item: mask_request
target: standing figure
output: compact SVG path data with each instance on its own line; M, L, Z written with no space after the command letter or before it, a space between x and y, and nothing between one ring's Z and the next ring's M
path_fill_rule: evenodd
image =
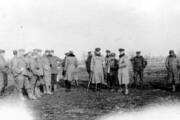
M144 70L147 65L147 61L145 60L143 56L141 56L141 52L139 51L137 51L136 54L136 56L132 59L131 60L133 68L134 76L134 81L133 86L137 87L135 86L137 86L137 80L139 75L140 81L140 86L143 87L143 75L144 77L143 73L144 75Z
M42 58L43 70L44 74L44 78L46 89L46 93L50 95L54 93L51 92L52 89L51 80L51 70L50 63L48 58L49 52L49 50L46 50L45 53Z
M171 86L172 87L172 91L175 92L176 90L176 84L179 83L178 69L179 63L178 58L176 56L175 52L172 50L170 50L169 53L169 55L166 59L165 64L168 74L168 82Z
M110 65L109 80L109 84L112 92L115 91L118 85L118 60L116 58L116 54L115 53L111 53Z
M27 65L26 70L27 68L27 74L29 74L29 76L27 76L27 80L29 85L27 86L29 86L28 93L29 93L28 96L29 98L34 100L37 99L35 95L35 90L34 89L36 84L36 80L37 80L35 76L34 75L34 69L36 65L35 60L34 62L33 56L34 56L32 52L29 52L24 55L25 57L24 58Z
M8 66L5 60L4 55L5 51L4 50L0 50L0 95L2 95L4 93L5 89L5 88L7 85L8 80L7 77Z
M89 75L89 80L91 77L91 64L92 54L89 50L88 55L86 62L86 69Z
M104 74L106 82L107 82L107 86L110 87L110 65L111 55L111 51L110 50L106 50L105 64L106 68L105 66L105 70Z
M100 92L101 88L101 84L105 84L104 78L104 74L105 60L103 56L102 56L100 51L102 50L100 48L96 48L95 51L95 53L93 57L92 56L91 65L91 71L93 75L92 76L92 83L96 84L96 90L99 90Z
M64 68L66 72L65 79L66 90L68 93L71 89L71 81L74 80L75 80L77 84L78 77L78 73L77 69L78 65L78 62L76 57L72 51L71 50L66 58L65 63L65 68Z
M16 90L18 90L18 85L16 83L14 78L16 77L12 75L15 75L13 73L14 69L13 71L14 66L17 61L18 57L18 51L17 50L13 50L13 57L10 61L9 67L10 69L11 77L16 87Z
M23 100L25 99L24 94L24 89L27 93L29 97L31 93L32 92L30 83L29 78L30 76L28 71L26 70L30 67L29 66L24 56L25 55L25 51L24 49L20 49L18 52L18 56L17 60L13 66L12 71L13 69L13 75L17 85L18 85L18 89L20 96L22 99Z
M51 77L52 91L51 89L52 92L56 91L57 87L57 81L58 67L58 57L54 56L54 50L50 50L49 53L48 58L50 63L51 71Z
M128 89L128 85L130 81L129 78L129 60L127 56L125 54L125 50L122 48L120 48L119 51L120 52L118 66L119 64L118 77L118 78L120 86L123 85L125 85L125 88L124 93L127 94L129 93ZM119 92L123 91L121 89L120 88Z

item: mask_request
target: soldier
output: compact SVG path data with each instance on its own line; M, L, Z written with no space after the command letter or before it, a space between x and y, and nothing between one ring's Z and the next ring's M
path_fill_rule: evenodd
M48 58L50 63L51 71L51 77L52 91L51 89L52 92L56 91L57 87L57 81L58 67L58 59L55 55L54 57L54 50L50 50L50 55L49 53Z
M34 75L34 71L33 67L36 65L33 58L33 52L29 52L24 55L26 57L24 58L27 65L27 72L29 76L28 75L27 79L29 82L28 81L29 86L28 84L30 90L31 90L29 93L29 98L34 100L38 99L36 97L35 90L36 80L37 80L35 76Z
M25 89L29 97L31 97L32 92L30 83L29 78L30 76L28 71L27 70L29 66L24 56L25 55L25 51L24 49L20 49L18 52L18 57L14 64L12 69L13 71L13 75L17 85L18 85L18 90L20 94L20 96L22 99L23 101L25 98L23 93L25 92L23 90Z
M36 74L38 78L36 87L37 91L39 91L40 96L42 96L42 95L47 93L45 82L44 78L42 77L44 77L43 66L43 65L42 50L40 49L35 49L34 52L36 53L34 58L37 64L37 69Z
M86 63L86 69L89 75L89 80L91 76L90 77L91 73L90 75L91 69L90 70L91 64L92 54L89 50L87 59L85 63Z
M143 78L144 70L147 65L147 61L145 60L143 56L141 56L141 52L139 50L138 52L137 50L136 55L135 57L131 59L133 67L134 77L134 83L132 85L136 87L137 85L137 79L139 75L140 81L140 85L142 88L143 84Z
M0 50L0 95L2 95L4 93L5 89L5 88L7 85L7 76L8 66L5 60L4 55L5 51L4 50Z
M115 53L111 53L110 57L111 57L110 61L109 62L110 66L109 77L109 84L112 92L115 91L115 90L118 85L118 76L117 78L118 74L118 60L114 57L116 57L116 54Z
M49 50L46 50L44 56L43 54L42 60L43 66L44 78L46 89L47 94L51 95L52 94L51 89L52 91L51 78L51 69L49 60L47 56L49 55Z
M176 84L179 83L178 68L180 66L178 58L176 56L175 52L172 50L170 50L169 53L169 55L166 59L165 64L168 74L168 82L172 87L172 91L175 92L176 90Z
M37 59L38 54L37 56L37 51L33 50L33 52L29 53L28 58L27 56L27 61L30 67L29 68L29 72L31 72L32 76L30 79L31 85L31 89L33 94L33 98L36 99L37 96L38 98L42 96L42 94L41 94L39 86L40 86L40 77L42 74L42 72L40 72L40 69Z
M124 93L127 94L129 93L128 89L129 79L129 60L127 56L125 54L125 50L122 48L120 48L119 51L120 52L118 65L119 67L118 74L118 78L120 86L123 85L125 85L125 88ZM117 90L120 92L122 92L122 89Z
M11 60L9 65L10 69L11 77L13 80L15 84L17 91L18 89L18 87L16 83L14 78L16 77L14 76L13 75L13 70L14 66L17 61L18 57L18 51L17 50L13 50L13 58Z
M65 56L62 63L62 64L63 69L62 74L65 79L66 70L65 72L65 62L67 57L69 53L67 53L69 52L65 53Z
M101 84L105 84L104 77L104 72L105 62L105 58L102 56L100 51L102 50L100 48L96 48L95 51L95 53L93 57L92 56L91 65L91 71L93 75L92 76L92 83L96 84L96 90L102 91L101 90Z
M111 51L110 50L106 50L105 64L106 65L105 70L104 74L105 72L105 78L107 82L107 86L110 87L110 65L111 55Z
M78 70L77 72L78 63L77 59L73 52L71 50L66 58L65 63L65 68L64 68L66 72L65 78L66 92L70 92L71 90L71 81L74 80L77 82L78 78L78 72L77 74Z

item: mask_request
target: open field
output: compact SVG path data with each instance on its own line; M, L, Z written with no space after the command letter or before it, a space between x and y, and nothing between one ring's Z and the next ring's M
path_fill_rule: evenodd
M57 91L52 95L47 95L43 97L36 101L27 101L29 107L34 110L36 114L37 120L94 120L104 115L120 111L124 112L137 111L144 108L149 105L154 104L160 104L168 102L173 103L178 103L180 99L180 91L174 93L170 92L164 88L164 83L166 80L166 72L162 63L157 66L153 64L149 64L145 72L145 80L146 88L142 89L130 89L130 94L125 96L121 93L114 92L110 92L108 89L104 88L102 92L94 92L91 90L87 91L88 74L86 72L85 68L81 67L79 70L80 76L80 86L77 88L74 87L71 92L67 93L63 87L63 81L60 81ZM14 87L10 86L6 91L6 95L10 94Z

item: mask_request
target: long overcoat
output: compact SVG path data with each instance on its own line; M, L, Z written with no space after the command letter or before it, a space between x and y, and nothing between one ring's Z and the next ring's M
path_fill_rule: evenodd
M125 84L129 84L130 80L129 75L129 60L127 56L126 55L124 56L119 58L119 63L118 64L119 68L118 73L118 77L119 83L120 85Z
M65 79L69 81L76 80L78 79L78 70L77 72L78 63L77 58L74 56L68 56L65 61L65 68L66 74L65 75Z
M93 74L92 77L92 83L98 84L99 83L105 84L104 78L104 74L105 60L103 56L98 56L94 55L92 58L91 63L91 69Z

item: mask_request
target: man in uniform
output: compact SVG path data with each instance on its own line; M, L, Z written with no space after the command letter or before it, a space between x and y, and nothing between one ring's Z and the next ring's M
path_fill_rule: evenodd
M105 84L104 77L104 72L105 62L105 58L102 56L100 51L102 50L100 48L96 48L95 51L93 58L92 56L91 65L92 79L92 83L96 85L96 90L101 91L101 85L104 84Z
M35 64L34 68L33 69L34 76L36 76L37 80L35 88L36 94L40 97L44 94L48 93L47 92L45 85L44 75L43 66L43 65L42 50L40 49L34 49L33 51L34 55L33 57Z
M129 93L128 89L128 85L130 80L129 79L129 60L127 56L125 54L125 49L121 48L120 47L119 52L120 52L118 66L119 67L118 74L118 78L120 87L123 85L125 85L125 90L123 90L125 94L128 94ZM122 92L122 89L117 90L120 92Z
M141 52L139 51L137 51L136 54L137 55L133 58L131 60L133 68L134 76L134 83L132 85L136 87L137 85L137 79L139 75L140 81L140 86L143 87L143 78L144 70L147 65L147 61L145 60L143 56L141 56Z
M168 74L168 82L171 86L172 87L172 91L175 92L176 90L176 84L179 83L178 69L180 66L180 64L178 58L176 56L175 52L172 50L170 50L169 53L169 55L166 59L165 64Z
M110 65L111 55L111 51L110 50L106 50L105 64L105 73L104 71L106 82L107 82L107 86L110 87Z
M13 75L13 70L14 66L17 61L18 57L18 51L17 50L13 50L13 57L10 61L9 68L10 68L11 78L12 78L14 83L16 87L17 90L18 88L18 87L16 83L14 78L15 78Z
M34 87L36 83L36 80L34 76L34 72L32 68L33 65L36 65L33 58L33 52L29 52L24 55L25 57L25 61L27 65L27 69L26 67L27 71L27 75L28 74L27 80L30 82L28 82L29 86L28 84L30 90L31 90L29 93L29 98L34 100L37 99L35 94Z
M46 93L48 94L52 94L51 89L52 91L51 78L51 70L50 63L48 58L49 54L49 50L45 50L45 54L43 55L42 60L43 66L44 78L46 89Z
M52 92L56 91L57 87L57 81L58 67L58 59L55 55L54 57L54 50L50 50L50 55L49 53L48 58L50 63L51 71L51 77L52 91L51 89Z
M86 69L89 75L89 80L91 76L91 70L90 69L91 65L89 64L91 64L92 54L90 50L88 53L88 56L86 62Z
M112 92L116 90L116 88L118 85L118 76L117 78L118 74L118 60L116 58L116 54L115 53L111 53L110 57L111 55L111 58L109 62L110 66L109 77L109 84Z
M5 88L7 85L7 76L8 66L5 60L4 55L5 51L4 50L0 50L0 95L2 95L4 93L5 89Z
M17 85L18 85L18 90L20 94L20 96L22 99L23 101L25 98L23 93L25 92L22 90L26 90L26 91L29 97L31 97L32 93L31 87L29 79L30 76L28 71L27 70L29 66L26 59L25 60L24 54L25 56L25 51L24 49L20 49L18 52L18 57L14 64L12 69L13 71L13 75Z

